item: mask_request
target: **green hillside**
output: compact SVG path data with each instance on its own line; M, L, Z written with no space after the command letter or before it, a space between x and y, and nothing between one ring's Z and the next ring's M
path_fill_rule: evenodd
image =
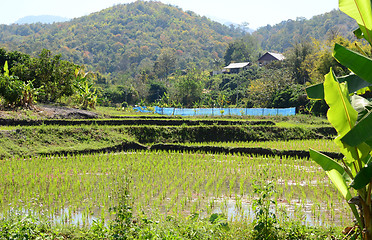
M129 73L133 76L142 71L153 70L156 62L171 62L172 66L162 66L158 68L166 68L164 76L178 69L183 70L190 66L209 70L222 61L215 61L223 58L229 43L234 39L242 38L244 32L238 27L229 27L200 16L192 12L158 2L137 1L129 4L122 4L82 17L67 22L50 24L24 24L0 25L0 47L12 51L16 50L36 56L45 48L50 50L55 54L62 54L62 58L78 64L83 64L91 70L105 74L109 73L119 77L121 73ZM301 18L284 21L274 26L269 25L258 29L253 35L260 43L263 51L275 51L283 52L295 43L305 39L313 38L322 40L326 37L336 34L351 38L351 31L357 26L349 17L337 10L327 13L315 16L309 20ZM163 74L156 73L159 77Z
M273 26L269 25L260 28L252 34L257 37L261 43L262 50L274 50L282 52L291 47L296 43L313 38L320 40L324 40L327 38L331 38L336 35L340 35L351 40L354 36L352 32L358 27L354 20L338 10L333 10L333 11L312 17L311 19L307 20L303 18L298 18L295 20L287 20Z
M185 12L179 8L157 2L136 1L130 4L122 4L79 18L67 22L51 24L0 25L0 46L10 51L15 50L34 55L38 53L44 48L51 50L54 54L61 53L64 58L78 64L90 66L96 71L103 73L129 72L134 73L153 66L155 61L160 57L167 55L175 64L174 69L184 69L189 63L194 63L196 67L208 68L212 66L214 59L222 58L229 41L236 37L240 37L243 33L238 29L230 28L189 11Z

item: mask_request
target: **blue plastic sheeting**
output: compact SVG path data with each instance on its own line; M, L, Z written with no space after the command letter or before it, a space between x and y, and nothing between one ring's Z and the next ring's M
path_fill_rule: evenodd
M259 116L276 115L280 115L284 116L295 115L295 108L270 109L266 108L163 108L155 106L154 109L156 114L167 115L193 116L215 116L232 115L236 115L240 116L245 115ZM145 107L135 107L132 109L142 112L154 112L149 110Z

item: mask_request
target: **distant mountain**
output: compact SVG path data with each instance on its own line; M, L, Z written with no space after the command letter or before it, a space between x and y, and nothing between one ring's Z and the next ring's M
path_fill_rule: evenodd
M9 50L16 50L30 54L39 53L43 48L50 49L54 53L61 53L63 57L76 63L90 66L92 70L107 73L129 72L134 75L142 70L153 66L160 56L168 55L175 65L175 69L185 69L191 64L195 67L208 69L212 67L214 60L223 57L229 42L234 38L243 36L242 32L211 20L206 17L202 17L190 11L184 11L179 8L154 1L138 1L128 4L120 4L89 15L71 20L67 22L50 24L0 25L0 47L5 47Z
M212 20L220 23L227 26L236 28L240 28L245 32L249 33L253 33L255 30L256 29L252 29L247 26L242 26L244 25L236 23L229 21L229 20L214 16L210 16L210 15L206 17L208 17Z
M19 24L29 24L38 23L49 24L59 22L65 22L70 20L70 19L58 16L46 15L42 15L38 16L28 16L21 18L14 23Z
M298 18L295 20L287 20L273 26L269 25L259 28L253 33L261 42L262 49L270 51L271 50L275 50L281 52L283 52L294 44L300 41L306 41L312 38L321 40L326 39L334 35L338 34L352 40L354 38L353 31L358 28L355 20L338 10L332 10L334 11L315 16L308 20L304 18Z

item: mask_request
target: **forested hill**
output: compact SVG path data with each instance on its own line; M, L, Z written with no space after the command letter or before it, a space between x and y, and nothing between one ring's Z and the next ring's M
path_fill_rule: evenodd
M64 58L79 64L85 64L102 73L129 72L134 73L142 69L152 67L159 57L167 57L176 63L177 68L184 69L189 63L208 68L213 64L213 60L223 57L229 41L234 38L242 35L241 31L223 25L189 11L185 12L179 8L157 2L137 1L133 3L117 5L108 9L66 22L50 24L0 25L0 48L4 47L11 52L15 50L30 54L37 54L44 48L51 50L54 54L61 53Z
M338 34L349 39L354 37L352 32L358 27L354 20L338 10L333 10L333 11L323 14L315 16L308 20L302 18L298 18L295 20L287 20L273 26L270 25L260 28L253 33L261 42L262 49L280 51L278 52L283 52L294 44L304 40L307 40L313 38L320 40L324 40L331 37L336 34Z
M190 11L184 11L179 8L153 1L138 1L128 4L122 4L82 17L67 22L50 24L26 24L0 25L0 47L10 51L16 50L36 56L45 48L51 50L53 54L61 54L63 58L72 61L77 64L84 64L90 70L117 76L128 72L133 76L139 72L148 70L161 71L156 73L159 77L167 75L177 69L183 69L194 67L205 69L212 69L215 65L220 65L229 43L234 39L242 38L244 30L234 27L229 27L200 16ZM345 37L351 36L351 31L357 27L353 20L339 11L335 10L328 13L316 16L309 20L299 18L295 21L291 20L284 21L274 26L262 27L252 34L261 42L261 50L255 47L255 51L259 52L268 51L275 51L283 52L301 39L324 39L337 33Z

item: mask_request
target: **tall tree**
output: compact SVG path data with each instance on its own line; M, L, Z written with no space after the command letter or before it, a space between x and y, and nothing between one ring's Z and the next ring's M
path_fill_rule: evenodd
M177 82L176 85L177 90L177 94L176 94L179 101L180 102L185 106L191 107L194 102L199 101L202 95L203 88L205 80L206 80L206 75L202 72L198 72L197 70L193 70L191 71L190 71L185 75L178 76Z
M154 65L154 71L158 77L159 78L165 78L175 70L175 63L176 59L175 54L170 51L166 51L162 53L155 62Z
M228 46L224 56L225 64L227 65L231 63L232 62L248 62L253 60L256 56L259 49L258 48L258 42L255 37L249 34L246 35L246 36L238 40L231 42Z
M313 51L313 46L311 42L308 41L297 43L289 50L287 62L290 68L292 76L296 83L303 84L310 81L310 78L309 74L303 66L303 64L308 55L310 55Z

